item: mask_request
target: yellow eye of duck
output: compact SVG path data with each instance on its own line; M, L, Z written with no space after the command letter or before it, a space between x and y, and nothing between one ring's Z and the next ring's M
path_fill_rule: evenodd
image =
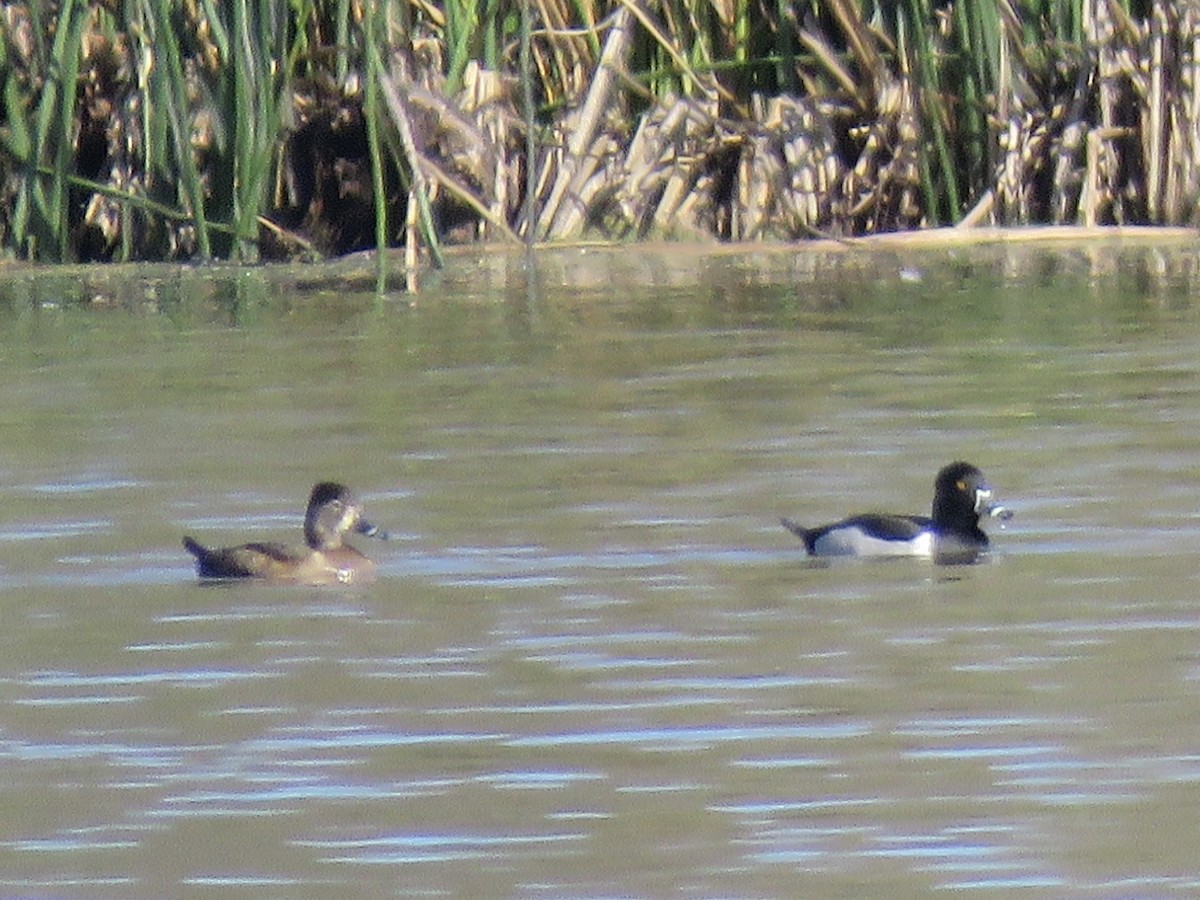
M967 491L967 485L965 481L959 480L956 484L957 489L961 491Z

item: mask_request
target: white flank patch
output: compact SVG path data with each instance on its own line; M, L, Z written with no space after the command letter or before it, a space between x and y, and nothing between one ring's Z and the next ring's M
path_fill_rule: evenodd
M901 556L932 557L934 549L933 534L927 530L911 540L887 540L865 534L858 527L835 529L823 535L815 542L814 551L817 556Z

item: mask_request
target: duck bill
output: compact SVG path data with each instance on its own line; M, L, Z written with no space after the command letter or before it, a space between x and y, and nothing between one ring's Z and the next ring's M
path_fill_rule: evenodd
M986 514L1002 522L1006 522L1014 516L1014 512L1011 508L998 504L987 506Z
M374 537L382 540L386 540L390 537L387 532L380 530L377 526L365 519L359 518L355 524L353 529L355 533L370 537Z
M993 503L993 495L991 489L981 489L976 491L975 511L978 515L992 517L1004 522L1008 521L1014 514L1011 509L998 503Z

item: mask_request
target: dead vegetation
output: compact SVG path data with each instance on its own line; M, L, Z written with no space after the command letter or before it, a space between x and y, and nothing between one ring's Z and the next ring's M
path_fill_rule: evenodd
M1072 6L985 0L890 5L834 0L771 8L733 0L497 3L492 19L470 18L474 6L409 2L290 4L287 23L255 12L244 0L221 6L147 1L143 4L0 4L4 43L3 119L0 123L0 242L9 256L63 260L333 254L383 245L407 245L411 265L446 241L559 242L584 238L767 241L850 237L946 226L1195 224L1200 193L1200 7L1166 1L1081 0Z

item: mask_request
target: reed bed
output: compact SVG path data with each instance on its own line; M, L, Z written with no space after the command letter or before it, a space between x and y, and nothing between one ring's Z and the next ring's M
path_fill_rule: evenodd
M310 257L403 245L410 271L449 241L558 242L584 238L773 241L880 234L948 225L1194 225L1200 193L1200 7L1165 0L805 0L786 4L769 0L443 0L51 0L0 4L0 253L42 261Z

